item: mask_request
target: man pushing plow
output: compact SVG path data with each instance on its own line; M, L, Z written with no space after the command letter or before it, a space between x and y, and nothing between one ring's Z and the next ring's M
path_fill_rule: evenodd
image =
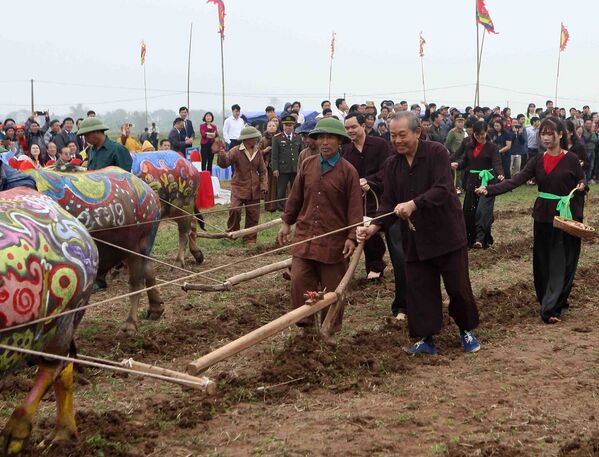
M321 119L308 136L316 140L319 153L306 159L302 163L288 199L282 216L283 224L277 238L280 244L287 243L291 225L295 224L294 243L359 223L363 220L362 193L357 172L353 166L340 156L340 146L350 140L342 123L334 118ZM356 233L352 227L330 235L297 245L292 248L291 283L292 304L295 309L305 304L306 299L304 295L311 291L334 291L343 277L348 267L348 259L356 249ZM342 327L343 307L340 303L339 310L330 328L330 335L324 335L327 344L335 344L335 335ZM314 327L314 316L312 315L296 323L309 333ZM323 322L326 315L326 308L322 314Z

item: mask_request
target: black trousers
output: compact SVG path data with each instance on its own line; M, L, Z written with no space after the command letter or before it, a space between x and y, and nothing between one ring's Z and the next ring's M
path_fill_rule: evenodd
M201 145L201 170L206 171L212 172L213 159L212 146L212 142L206 143L208 144Z
M480 242L485 248L494 243L491 231L494 218L493 214L495 197L484 196L480 197L473 191L467 191L465 195L463 206L463 210L466 228L468 246L471 247L476 241Z
M385 236L394 272L395 292L394 299L391 306L391 310L394 316L401 312L407 313L406 296L406 273L405 256L402 243L401 230L401 222L399 219L385 231Z
M479 312L473 294L469 277L467 248L465 247L444 255L424 261L406 262L406 278L409 285L406 296L407 298L408 324L410 336L422 338L438 334L442 328L443 320L442 300L440 282L442 277L449 299L449 314L461 330L470 331L477 327L479 323Z
M541 318L545 321L552 317L557 317L569 307L568 298L571 291L580 253L581 245L580 238L572 236L559 229L555 229L551 223L543 223L534 221L533 268L534 282L537 298L541 306Z
M377 233L364 243L365 264L366 270L367 273L371 271L383 273L386 263L382 260L386 250L384 241L379 233Z
M277 179L277 201L286 197L288 183L290 188L292 187L297 173L280 173ZM286 201L282 200L277 202L277 211L284 211Z

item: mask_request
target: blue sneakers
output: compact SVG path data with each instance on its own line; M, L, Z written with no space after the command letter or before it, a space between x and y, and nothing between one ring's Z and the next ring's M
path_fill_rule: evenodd
M474 334L470 331L460 331L460 336L465 352L471 353L479 351L481 347L480 343Z
M417 342L410 347L404 347L402 348L406 353L414 355L419 354L436 355L438 351L431 339L427 341L426 338Z

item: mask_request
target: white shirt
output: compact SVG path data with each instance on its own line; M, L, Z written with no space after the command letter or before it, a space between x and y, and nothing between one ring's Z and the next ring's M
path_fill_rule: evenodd
M332 110L333 117L334 116L335 116L343 123L347 114L347 113L344 112L336 108Z
M229 116L225 121L223 127L223 136L226 143L230 144L231 140L238 140L242 129L244 128L245 124L244 120L239 116L236 120L233 116Z

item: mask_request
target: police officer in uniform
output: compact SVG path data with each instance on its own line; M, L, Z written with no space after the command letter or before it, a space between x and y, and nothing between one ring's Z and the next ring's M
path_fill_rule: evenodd
M302 139L300 135L294 133L294 127L296 123L296 117L291 114L284 114L281 120L283 127L283 131L273 137L272 142L271 165L273 172L273 176L277 177L277 199L282 201L277 201L277 211L283 211L285 206L285 202L280 200L286 197L287 186L292 187L297 171L298 158L303 145Z

